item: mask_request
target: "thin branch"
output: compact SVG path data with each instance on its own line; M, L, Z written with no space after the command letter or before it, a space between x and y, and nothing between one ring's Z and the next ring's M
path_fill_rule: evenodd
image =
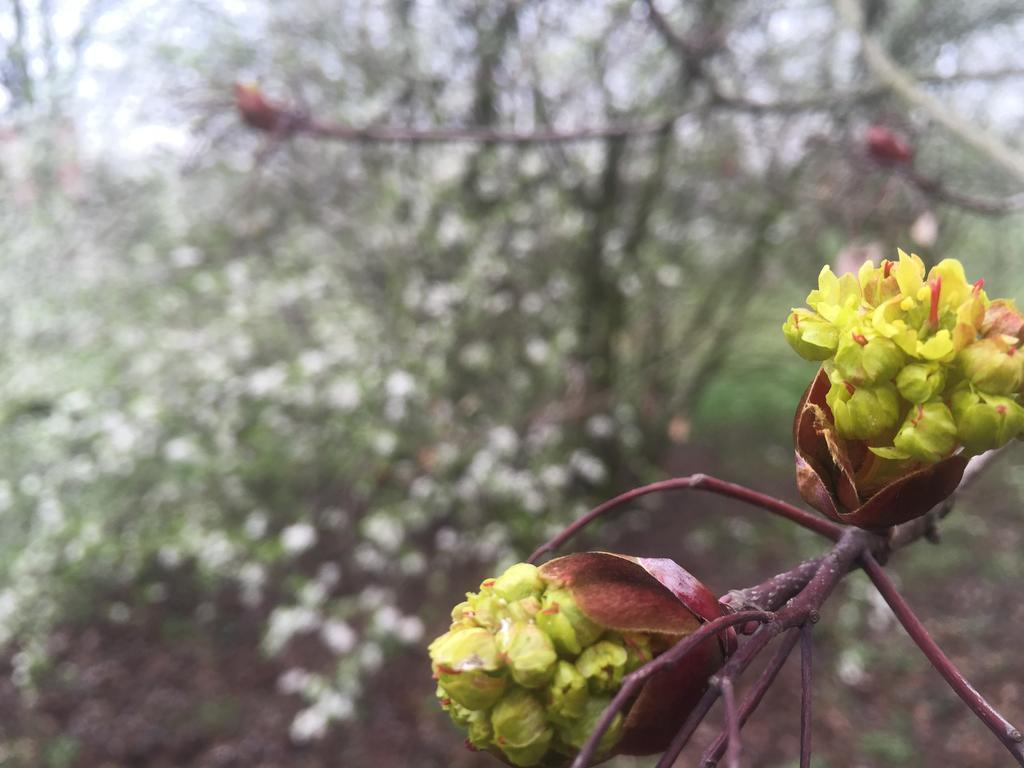
M774 655L741 702L738 715L741 728L757 708L784 665L800 636L799 632L791 631L784 636ZM704 768L715 768L725 751L729 736L727 731L723 730L701 758L700 765Z
M735 610L777 610L803 589L819 570L823 557L816 557L808 560L755 586L738 590L730 590L720 601Z
M749 98L739 94L728 94L712 83L712 103L726 109L757 114L794 114L835 109L839 106L869 101L883 97L893 89L887 85L877 85L841 91L833 91L789 99L779 99L764 101ZM968 82L987 82L1024 77L1024 68L1008 67L984 71L955 73L951 75L939 75L924 73L910 75L916 83L940 86L952 86Z
M725 711L726 727L728 735L728 742L726 758L728 768L740 768L741 745L740 736L740 724L736 706L733 682L727 677L718 681L718 686L721 691Z
M992 198L970 195L950 189L937 179L924 176L911 169L904 169L896 172L921 192L934 200L985 216L1001 216L1024 211L1024 193L1014 195L1004 198Z
M800 628L801 652L801 745L800 768L811 768L811 758L812 726L811 722L812 708L812 648L811 625L807 624Z
M837 11L845 23L855 31L859 38L864 59L876 78L907 102L922 109L937 123L943 126L967 145L971 146L1020 180L1024 182L1024 154L1007 144L1002 139L978 125L969 122L952 112L949 107L921 88L888 54L880 43L865 31L860 8L855 0L834 0Z
M807 512L786 502L746 487L702 474L696 474L657 482L628 491L601 504L579 518L533 552L528 561L533 563L544 554L556 549L577 533L601 516L638 498L655 493L677 490L699 490L734 498L786 518L809 530L836 541L842 536L843 527Z
M750 621L769 622L775 618L775 614L762 611L741 611L736 613L726 615L704 624L693 633L680 640L670 649L625 677L619 690L607 706L571 765L571 768L587 768L596 754L600 740L611 725L615 717L631 700L645 681L660 670L676 663L707 639L730 627Z
M854 568L861 557L873 549L884 547L884 540L872 533L856 528L845 528L840 539L824 557L815 575L803 590L778 612L775 619L761 626L731 658L719 674L720 678L728 677L736 679L773 638L785 630L801 626L807 621L816 622L821 607L841 580ZM698 702L677 733L668 749L661 756L656 768L670 768L698 726L719 696L719 690L711 685Z
M956 666L936 643L900 593L890 577L879 564L872 554L866 552L862 559L863 568L917 646L955 692L984 724L993 732L1014 758L1019 765L1024 766L1024 735L996 710L964 677Z
M304 132L317 138L358 143L398 143L421 144L455 143L506 144L520 145L533 144L571 143L631 137L657 136L662 134L676 122L678 114L658 121L639 123L611 124L606 126L586 127L565 130L545 129L530 131L519 131L495 128L461 127L433 128L410 128L379 126L358 127L312 121L296 127L295 132Z
M1008 446L1000 449L993 450L972 458L969 462L959 485L953 494L925 515L894 528L889 532L888 549L893 550L901 549L921 538L937 540L938 524L952 512L961 494L981 477L1008 450Z

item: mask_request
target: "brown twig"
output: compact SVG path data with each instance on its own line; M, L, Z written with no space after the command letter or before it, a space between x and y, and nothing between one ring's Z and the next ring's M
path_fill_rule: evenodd
M838 540L843 532L842 527L783 501L746 487L702 474L688 476L661 481L630 490L601 504L579 518L533 552L528 561L534 562L546 553L556 549L577 533L603 515L636 499L650 494L676 490L700 490L737 499L785 518L832 540Z
M812 710L812 648L811 625L806 624L800 628L801 652L801 739L800 768L811 768L811 754L812 732L811 716Z
M740 768L741 751L740 726L736 705L733 682L730 678L726 677L714 682L721 691L725 711L726 729L728 736L726 759L728 768Z
M734 679L740 675L773 638L785 630L801 626L807 621L816 622L821 607L837 585L856 564L863 554L884 546L884 540L874 534L856 528L845 528L839 542L823 557L817 572L804 589L776 614L775 619L762 625L730 659L719 674L720 678L728 677ZM698 726L719 696L719 688L709 687L690 714L657 764L657 768L670 768Z
M594 757L601 739L612 723L616 715L629 703L646 680L661 669L676 663L707 639L725 629L751 621L762 622L772 621L775 617L774 613L762 611L742 611L726 615L704 624L692 634L680 640L670 649L625 677L619 690L605 709L572 764L570 768L586 768Z
M573 143L617 138L658 136L670 129L680 115L674 115L657 121L592 126L561 130L555 129L543 129L524 131L495 128L468 127L414 128L383 126L370 126L360 127L327 123L311 120L295 127L294 133L305 133L317 138L357 143L393 143L416 144L461 143L528 145L533 144Z
M832 548L821 557L810 559L753 587L730 591L719 601L734 612L709 623L624 679L622 686L605 709L571 767L586 768L596 753L598 744L616 717L625 710L647 678L669 665L676 664L708 637L730 626L754 632L725 663L691 711L657 764L657 768L670 768L698 726L721 695L726 701L726 727L702 756L702 767L713 768L728 749L728 766L736 768L739 762L740 731L775 679L797 641L801 640L801 768L811 768L812 654L810 626L818 621L820 609L841 580L858 567L864 568L914 640L955 691L1000 739L1020 765L1024 766L1024 736L971 687L948 658L940 651L879 564L892 550L933 535L936 523L951 511L956 494L925 517L891 530L887 536L812 518L804 511L755 491L700 474L656 483L629 491L593 509L536 550L531 561L552 550L606 512L642 496L659 491L683 489L701 489L739 499L774 512L836 541ZM735 681L776 636L790 633L737 708L735 700ZM974 481L999 453L991 452L971 461L960 489Z
M993 732L1014 758L1019 765L1024 766L1024 735L994 708L964 677L957 667L940 648L900 593L895 584L870 552L863 554L863 568L873 583L917 646L954 691L986 726Z
M739 707L739 727L743 726L756 709L781 670L800 636L798 632L791 630L782 640L777 651L745 696ZM727 731L723 729L711 746L706 750L700 761L701 768L715 768L725 751L729 736Z

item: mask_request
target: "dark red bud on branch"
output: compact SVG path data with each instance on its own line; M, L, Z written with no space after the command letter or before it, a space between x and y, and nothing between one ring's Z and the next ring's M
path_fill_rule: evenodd
M873 124L868 128L865 138L866 149L870 157L880 164L889 166L908 165L912 162L913 155L912 149L906 142L885 125Z
M240 83L235 83L233 88L236 109L244 122L251 127L262 131L271 132L279 129L289 118L290 113L284 108L267 100L258 86Z

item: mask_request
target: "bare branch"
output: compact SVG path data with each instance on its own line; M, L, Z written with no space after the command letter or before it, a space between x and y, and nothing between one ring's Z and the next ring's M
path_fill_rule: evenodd
M613 722L615 717L635 695L643 683L651 676L660 670L677 662L706 640L727 628L751 621L767 622L776 618L773 613L761 611L742 611L724 616L704 624L692 634L682 639L667 651L625 677L619 690L607 706L572 764L570 768L586 768L594 757L601 739Z
M863 555L863 568L917 646L954 691L986 726L993 732L1014 758L1019 765L1024 766L1024 735L994 708L964 677L958 668L940 648L898 590L895 584L870 552Z
M812 725L811 721L812 707L812 648L811 625L806 624L800 628L801 652L801 745L800 768L811 768Z
M817 557L806 561L753 587L730 591L720 601L736 610L756 609L763 610L777 610L802 590L818 571L823 558Z
M564 130L545 128L529 131L473 126L416 128L395 126L354 126L317 120L286 105L270 101L253 85L236 86L236 105L243 120L251 127L268 133L275 138L282 139L301 134L321 139L364 144L377 143L426 144L462 143L526 145L572 143L633 137L657 137L669 131L681 115L677 114L649 122L612 124Z
M821 535L837 541L844 530L841 526L818 517L788 503L751 489L702 474L688 476L657 482L631 490L603 503L579 518L554 537L536 549L529 558L529 562L534 562L544 554L557 548L599 517L640 497L655 493L677 490L699 490L735 498L783 517Z
M757 708L784 665L800 636L795 630L785 635L773 657L743 699L739 708L739 724L741 728ZM724 753L728 739L728 732L723 730L701 758L700 765L704 768L714 768Z
M728 735L728 741L726 758L728 768L740 768L741 743L740 738L740 724L736 706L733 682L729 677L721 679L718 683L722 696L725 710L726 728Z
M838 584L857 564L860 557L876 548L884 548L884 539L874 534L857 528L845 528L839 541L822 559L817 572L804 589L776 614L776 619L762 625L730 659L719 674L720 678L729 677L735 680L774 637L786 630L802 626L805 622L816 622L820 609ZM657 768L670 768L698 726L719 696L719 689L711 685L696 705L657 764Z
M876 78L907 102L924 110L931 118L965 143L983 154L1020 180L1024 182L1024 154L1008 145L1000 138L978 125L970 123L957 115L932 95L921 89L911 76L907 73L889 56L880 43L865 31L861 12L856 0L835 0L836 9L844 22L856 32L860 40L864 59Z

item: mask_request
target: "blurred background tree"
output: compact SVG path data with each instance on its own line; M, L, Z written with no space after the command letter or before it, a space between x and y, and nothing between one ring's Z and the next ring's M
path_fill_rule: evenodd
M672 473L710 471L794 498L789 420L812 370L787 351L779 326L824 262L849 267L911 248L929 260L953 254L1003 295L1024 296L1017 139L1024 124L1023 8L1019 2L707 2L223 2L36 2L13 2L0 17L0 174L2 234L0 548L0 765L482 765L436 711L422 644L445 623L442 608L607 493ZM941 689L864 585L854 578L824 624L826 669L816 725L822 765L1002 765L999 746ZM1024 613L1012 606L1010 628L993 607L1020 602L1019 457L1012 456L965 503L941 550L908 553L899 567L933 630L980 687L1006 676ZM603 530L599 546L675 557L720 591L754 581L816 549L803 534L708 499L646 507ZM335 128L577 134L595 128L604 135L566 141L344 141L306 129L311 122ZM795 751L794 706L782 698L752 723L747 748L765 766L788 766ZM254 83L298 118L292 130L260 131L242 124L232 102L233 82ZM986 689L996 706L1020 713L1024 684Z

